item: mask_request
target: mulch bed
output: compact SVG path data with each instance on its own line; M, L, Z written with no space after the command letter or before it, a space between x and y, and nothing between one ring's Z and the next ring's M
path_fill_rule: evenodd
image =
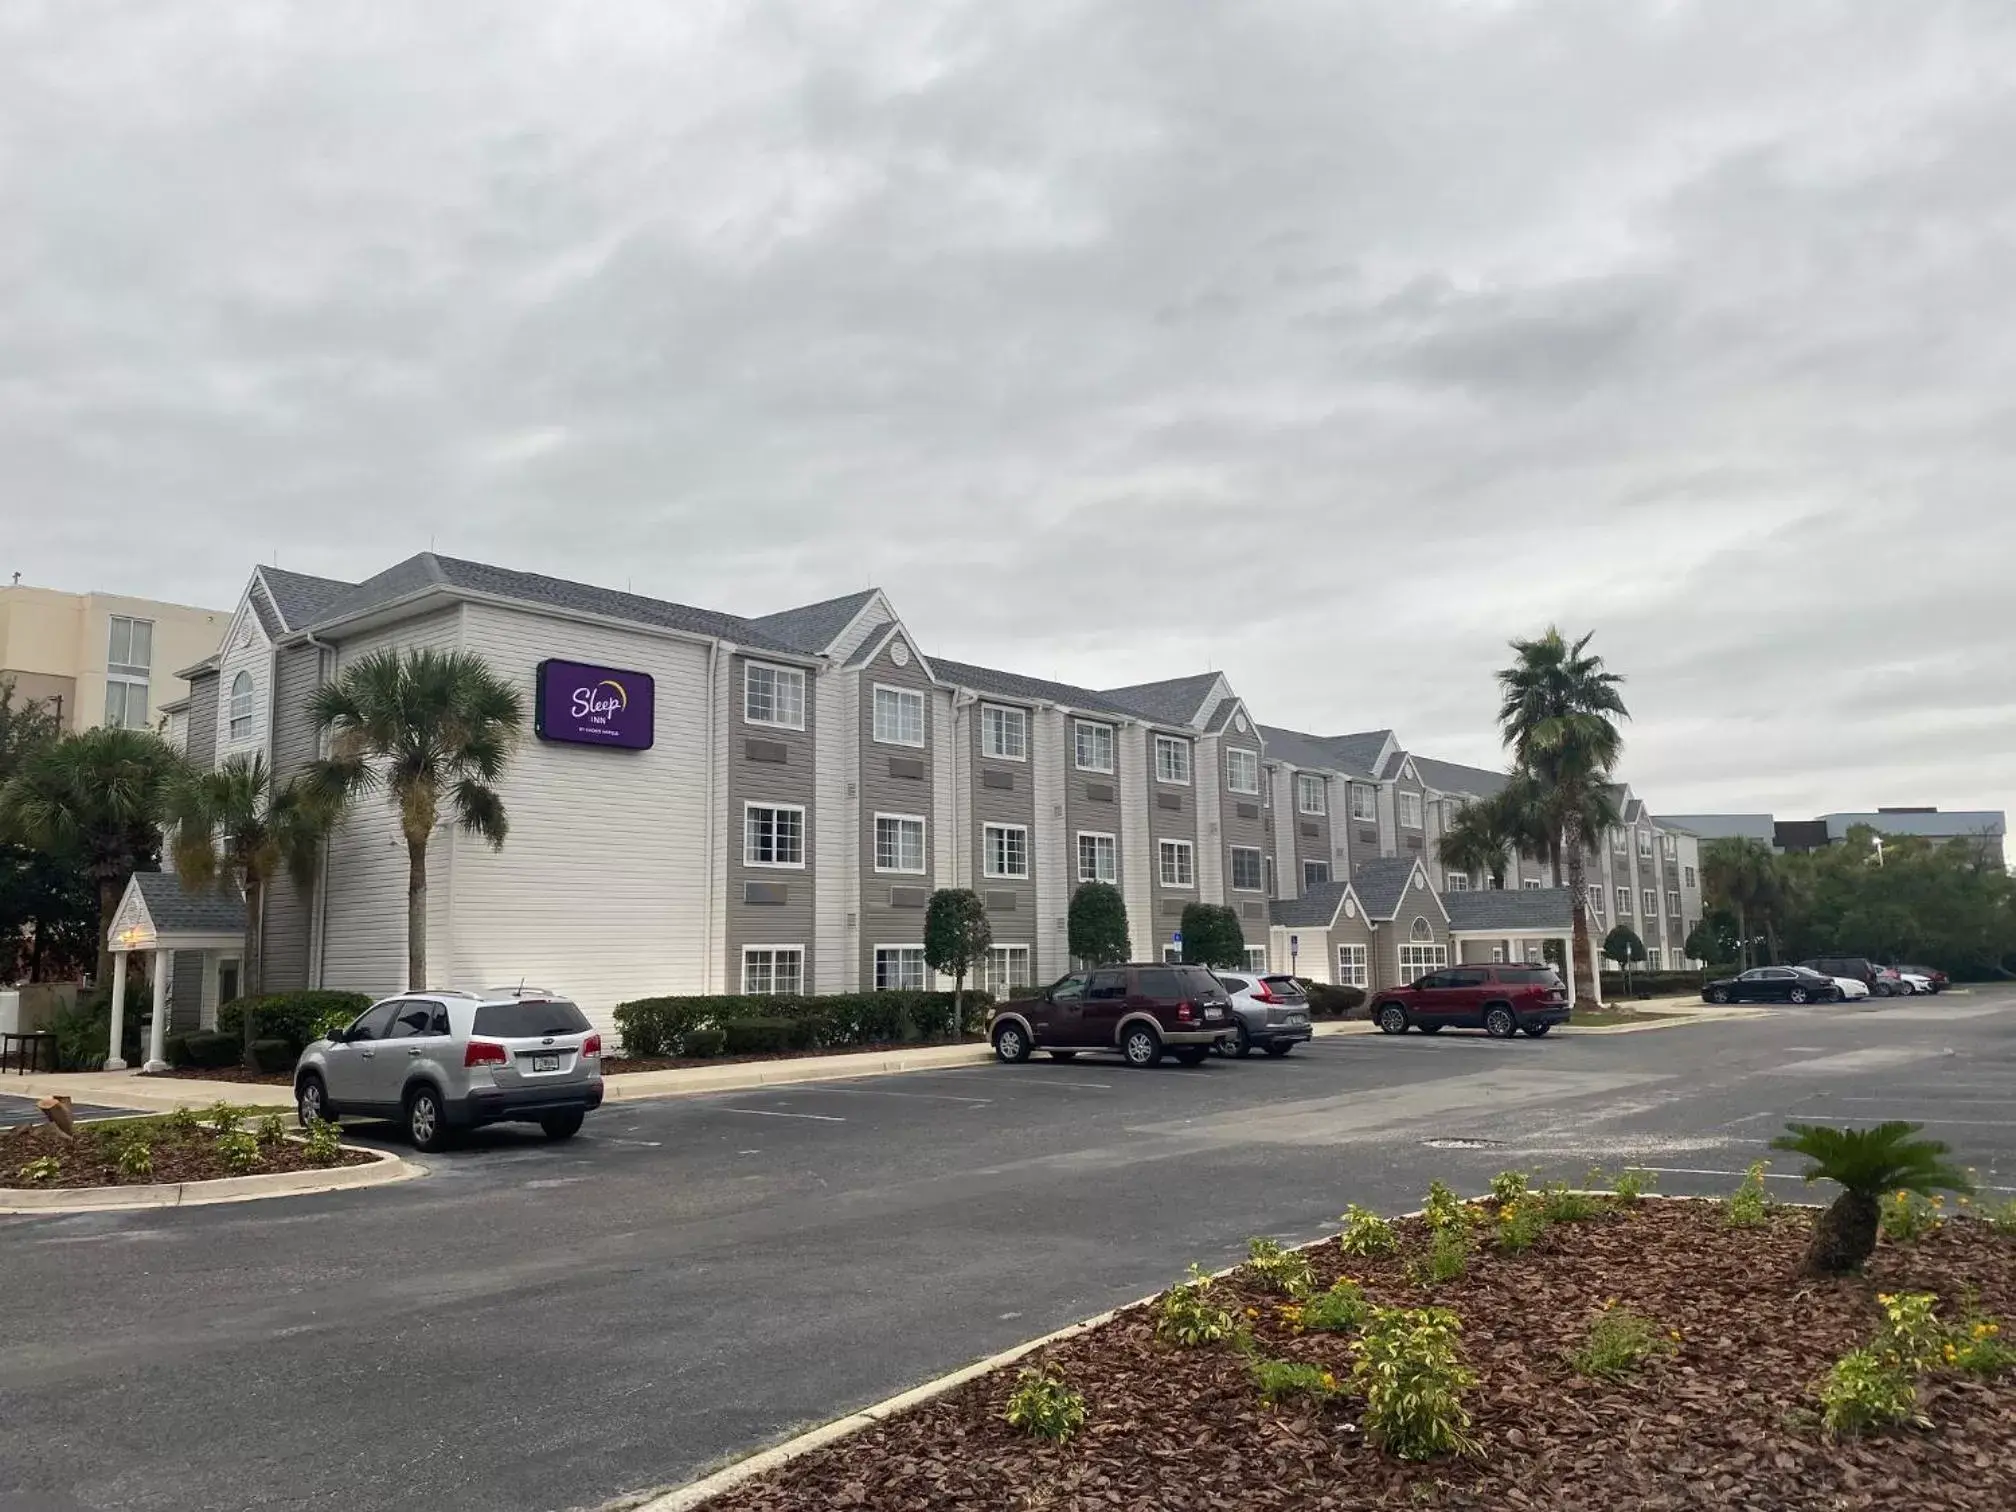
M883 1042L819 1050L787 1051L705 1057L643 1057L607 1056L603 1063L603 1074L607 1077L646 1071L679 1069L806 1058L837 1059L853 1055L964 1045L979 1046L988 1043L983 1035L969 1035L957 1040L944 1039Z
M241 1065L217 1068L181 1067L143 1074L151 1077L282 1086L292 1087L292 1075L290 1071L268 1072L245 1068Z
M1882 1244L1865 1278L1817 1284L1795 1275L1811 1215L1780 1209L1762 1229L1728 1230L1714 1204L1648 1201L1589 1222L1558 1226L1523 1256L1477 1248L1464 1277L1428 1291L1406 1278L1406 1256L1362 1260L1327 1242L1310 1251L1322 1286L1348 1273L1379 1303L1451 1306L1463 1320L1465 1356L1480 1379L1469 1395L1477 1457L1407 1465L1365 1444L1357 1425L1363 1403L1347 1394L1322 1403L1263 1407L1240 1358L1225 1348L1182 1350L1156 1342L1151 1311L1140 1307L1023 1362L1051 1366L1084 1396L1090 1416L1082 1432L1061 1448L1016 1432L1001 1417L1019 1367L1009 1367L735 1489L709 1505L710 1512L806 1512L810 1509L1234 1509L1419 1507L1637 1512L1726 1507L1758 1512L2016 1508L2016 1376L1993 1383L1937 1375L1921 1381L1919 1404L1935 1426L1834 1442L1820 1430L1813 1389L1835 1357L1868 1341L1880 1319L1877 1291L1936 1290L1948 1315L1973 1305L2005 1319L2016 1313L2016 1244L1973 1222L1956 1222L1906 1248ZM1566 1359L1610 1299L1683 1334L1676 1351L1617 1383L1579 1376ZM1262 1353L1321 1364L1348 1382L1349 1336L1289 1333L1274 1311L1285 1299L1254 1287L1238 1272L1221 1286L1252 1319ZM1426 1247L1418 1219L1399 1224L1407 1251Z
M344 1147L336 1161L321 1164L309 1158L306 1147L296 1140L260 1141L258 1162L243 1170L227 1164L217 1148L217 1134L206 1128L180 1136L157 1118L78 1123L75 1140L67 1139L52 1124L24 1125L0 1137L0 1188L78 1188L164 1184L362 1164L375 1158L365 1150ZM120 1141L134 1128L144 1128L151 1142L152 1174L130 1177L117 1169L116 1156ZM24 1165L46 1155L60 1161L60 1173L51 1180L31 1180L22 1174ZM247 1120L242 1128L256 1134L256 1120Z

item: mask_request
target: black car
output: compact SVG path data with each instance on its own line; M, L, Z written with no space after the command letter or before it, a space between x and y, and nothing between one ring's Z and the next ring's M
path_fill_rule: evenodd
M1832 978L1810 968L1794 966L1757 967L1736 977L1709 982L1703 990L1703 998L1710 1003L1753 1001L1772 1001L1798 1004L1838 1000L1842 995L1841 990Z

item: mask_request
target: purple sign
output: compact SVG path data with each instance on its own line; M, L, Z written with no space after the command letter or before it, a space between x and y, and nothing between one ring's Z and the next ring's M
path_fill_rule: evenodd
M650 674L553 659L538 664L534 730L542 740L638 750L649 749L654 743L655 684Z

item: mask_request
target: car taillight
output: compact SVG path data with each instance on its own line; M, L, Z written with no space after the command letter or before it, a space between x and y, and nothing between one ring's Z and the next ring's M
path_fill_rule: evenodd
M1187 1001L1178 1004L1176 1010L1176 1016L1179 1021L1190 1021L1195 1011L1193 1004Z
M581 1046L579 1053L585 1057L594 1056L599 1057L602 1049L602 1043L599 1033L591 1033L586 1037Z
M502 1044L471 1039L466 1046L464 1064L466 1069L487 1065L505 1066L508 1062L507 1052Z
M1279 1000L1264 981L1256 983L1252 990L1252 997L1257 1001L1265 1003L1273 1003Z

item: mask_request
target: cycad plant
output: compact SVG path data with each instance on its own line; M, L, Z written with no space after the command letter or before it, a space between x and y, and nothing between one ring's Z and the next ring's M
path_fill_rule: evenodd
M1816 1222L1802 1269L1810 1275L1841 1275L1858 1271L1873 1253L1877 1242L1881 1195L1894 1190L1929 1195L1938 1190L1971 1192L1968 1174L1945 1159L1951 1152L1944 1142L1915 1138L1923 1125L1892 1120L1869 1129L1840 1129L1792 1122L1772 1143L1772 1148L1806 1156L1812 1163L1803 1174L1805 1181L1832 1180L1843 1192Z

